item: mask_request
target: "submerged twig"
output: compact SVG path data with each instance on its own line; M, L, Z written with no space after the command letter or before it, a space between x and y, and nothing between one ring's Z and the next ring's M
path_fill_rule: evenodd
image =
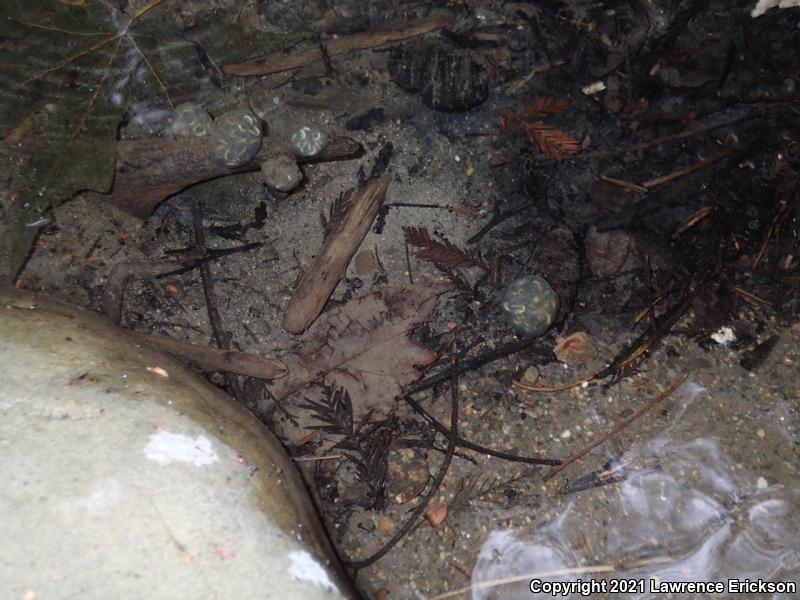
M476 444L465 439L459 436L456 441L459 447L465 448L500 459L515 462L539 465L557 465L561 463L560 459L555 459L533 456L521 456L500 451ZM438 431L443 434L449 436L451 432L447 427L430 414L418 403L407 395L404 399Z
M205 371L216 371L226 373L233 373L261 379L273 380L285 376L288 372L285 364L281 361L243 352L213 348L176 340L168 337L148 334L129 330L129 335L146 344L151 345L163 351L181 358Z
M193 259L188 260L154 263L142 261L135 261L118 263L113 266L108 276L103 297L103 311L107 318L115 324L119 324L121 320L123 299L125 291L131 280L149 278L181 272L193 263Z
M431 597L427 600L444 600L465 594L469 594L474 590L484 590L514 583L529 582L533 579L544 579L560 577L565 577L571 575L612 573L653 565L670 563L675 560L671 557L657 557L633 562L614 565L609 564L572 567L547 571L533 572L504 578L478 582L474 584Z
M650 410L660 402L672 395L684 382L688 378L688 373L683 372L669 388L657 396L646 405L629 417L619 422L607 433L597 439L587 446L567 458L559 465L553 468L542 480L546 481L552 478L571 464L575 462L626 428L633 422Z
M413 38L452 25L455 21L454 17L448 15L399 24L366 32L325 40L315 47L291 54L277 53L255 60L223 65L222 70L226 75L241 76L255 76L272 74L304 66L320 60L351 51L370 48L388 43Z

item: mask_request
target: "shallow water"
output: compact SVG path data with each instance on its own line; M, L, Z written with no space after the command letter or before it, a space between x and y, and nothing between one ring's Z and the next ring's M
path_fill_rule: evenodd
M545 514L531 529L494 531L483 545L472 575L473 600L547 598L548 582L583 582L583 590L604 590L613 597L644 599L663 597L668 584L679 582L721 582L725 594L736 592L733 580L769 581L786 585L787 593L776 592L763 597L782 598L797 597L791 588L800 585L800 486L770 485L765 478L733 460L725 449L737 440L693 439L681 428L684 412L707 398L706 390L689 382L680 389L680 407L671 427L660 435L633 447L616 461L621 482L555 498ZM506 585L490 585L505 578L522 579ZM560 597L581 597L579 589ZM685 588L678 597L696 597ZM529 590L528 582L537 580Z

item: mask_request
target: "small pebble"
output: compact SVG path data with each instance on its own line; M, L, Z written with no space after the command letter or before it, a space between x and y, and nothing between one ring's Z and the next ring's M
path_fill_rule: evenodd
M525 384L532 385L536 383L540 376L539 368L532 366L526 369L520 381Z
M759 477L757 480L756 485L758 489L765 489L768 487L768 483L766 479L763 477Z
M760 438L762 439L765 438L766 434L764 430L763 429L759 429L756 431L756 435Z
M379 531L383 534L388 534L393 532L396 526L395 522L389 517L381 514L377 521L377 527Z
M571 437L571 435L572 435L570 430L566 430L561 433L561 438L563 439L567 439Z

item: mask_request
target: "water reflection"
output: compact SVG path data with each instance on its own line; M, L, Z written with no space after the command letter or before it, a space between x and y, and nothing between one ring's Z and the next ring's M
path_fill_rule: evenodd
M473 600L552 598L552 594L530 592L529 581L534 577L546 582L588 581L605 578L608 596L624 598L709 597L704 594L683 592L669 596L650 589L665 582L725 582L729 579L794 582L800 589L800 489L768 485L764 478L737 465L713 439L678 440L675 431L684 410L703 392L701 387L688 385L683 388L683 405L671 427L661 436L633 448L618 461L626 466L624 480L613 485L594 488L562 498L532 531L494 531L483 545L472 575ZM610 593L610 580L619 578L634 579L634 589L626 593ZM749 593L739 597L790 598L798 594L777 592L764 594ZM517 577L522 580L496 587L487 583ZM558 597L581 597L578 592ZM728 596L727 582L723 593L716 596Z

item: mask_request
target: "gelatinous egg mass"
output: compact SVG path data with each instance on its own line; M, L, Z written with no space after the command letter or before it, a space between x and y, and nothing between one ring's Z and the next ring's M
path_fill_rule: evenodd
M326 134L318 129L307 126L303 126L294 132L291 138L292 149L296 155L307 157L313 157L320 153L324 147L328 144L329 138Z
M285 154L267 157L262 164L261 171L263 181L269 186L282 192L289 192L299 184L302 179L303 175L295 160L291 155Z
M558 296L545 279L538 275L520 277L512 282L503 291L501 302L502 310L507 321L519 334L527 336L540 336L553 324L557 314L559 302Z
M167 128L167 134L183 137L200 137L209 135L213 122L208 112L194 102L186 102L175 107Z
M236 110L219 115L214 121L209 138L209 147L215 159L225 166L232 168L243 166L254 158L261 146L262 140L261 122L249 110Z

